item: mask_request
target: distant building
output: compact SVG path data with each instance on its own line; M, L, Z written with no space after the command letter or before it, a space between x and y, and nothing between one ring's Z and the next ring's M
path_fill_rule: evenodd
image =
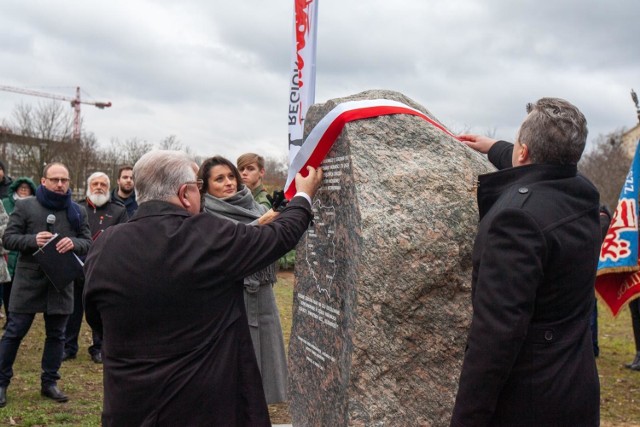
M630 157L633 157L635 153L637 143L640 138L640 122L634 126L634 127L627 131L622 135L622 146L626 148L628 152Z

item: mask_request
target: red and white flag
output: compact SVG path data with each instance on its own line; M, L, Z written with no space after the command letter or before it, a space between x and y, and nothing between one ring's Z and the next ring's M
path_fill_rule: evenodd
M311 130L304 143L290 163L287 181L285 185L285 198L290 199L296 194L295 183L295 176L299 171L303 176L307 175L306 166L318 168L339 136L345 124L352 121L393 114L408 114L420 117L445 133L455 138L453 134L442 125L418 110L400 102L386 99L369 100L350 101L338 105L332 110Z
M294 159L303 143L303 132L305 116L309 106L313 104L315 99L316 56L317 34L317 18L318 0L294 0L294 17L293 48L291 64L291 72L288 115L289 164Z

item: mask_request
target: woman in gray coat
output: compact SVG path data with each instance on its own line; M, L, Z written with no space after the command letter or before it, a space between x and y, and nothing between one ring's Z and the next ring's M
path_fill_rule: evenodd
M261 373L266 400L268 404L286 401L287 369L283 335L272 285L277 281L275 263L266 268L244 279L244 299L254 350ZM198 173L198 178L202 179L203 209L207 213L237 222L252 225L266 224L276 217L277 213L254 201L251 191L245 186L235 165L223 157L215 156L204 161Z

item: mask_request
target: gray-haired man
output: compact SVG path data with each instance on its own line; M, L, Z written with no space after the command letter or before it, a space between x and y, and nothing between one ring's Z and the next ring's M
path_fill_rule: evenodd
M473 149L488 154L489 160L501 170L478 177L478 196L480 219L473 252L472 294L473 314L451 425L456 427L485 425L556 426L566 425L599 426L599 383L589 325L594 302L594 282L601 240L598 191L586 178L577 173L577 165L586 144L587 126L585 117L575 106L560 98L543 98L527 107L528 114L521 126L514 144L475 135L460 135L460 139Z
M104 330L104 395L103 426L174 425L178 419L181 425L235 425L270 426L268 410L249 330L243 299L243 278L265 267L293 248L307 228L312 216L311 200L320 184L322 171L310 170L307 178L297 175L296 186L299 192L272 223L260 226L239 224L200 212L202 182L196 179L197 165L183 153L172 151L153 151L144 155L134 166L137 199L141 206L128 223L107 229L95 242L87 258L85 296L87 320L92 327ZM130 281L135 276L135 287Z
M97 239L104 230L110 226L126 222L128 218L126 208L121 203L111 201L110 182L108 175L102 172L96 172L88 177L87 182L86 199L78 203L85 208L93 241ZM63 360L75 359L79 349L78 338L84 311L82 297L84 286L84 276L74 281L74 310L68 320L66 328ZM91 359L96 363L102 363L102 355L101 350L102 346L101 333L92 332L93 343L88 349Z

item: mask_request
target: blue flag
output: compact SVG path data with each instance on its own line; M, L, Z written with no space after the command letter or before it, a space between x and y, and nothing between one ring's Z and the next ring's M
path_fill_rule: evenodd
M631 166L620 194L618 203L609 228L602 245L599 259L596 283L596 292L607 305L615 316L631 299L640 295L640 282L638 244L638 187L640 176L640 140Z

